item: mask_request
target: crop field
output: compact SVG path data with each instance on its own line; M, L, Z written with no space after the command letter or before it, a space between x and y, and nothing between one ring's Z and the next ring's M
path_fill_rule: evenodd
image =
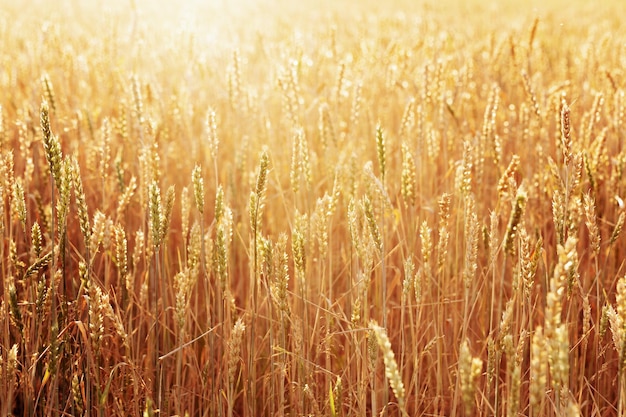
M626 416L626 145L626 3L617 0L469 1L248 0L166 1L0 0L0 416L311 416L315 417L434 416Z

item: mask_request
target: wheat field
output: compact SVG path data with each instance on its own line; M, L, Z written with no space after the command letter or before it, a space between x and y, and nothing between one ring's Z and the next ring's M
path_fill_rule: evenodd
M189 1L112 0L106 3L72 0L1 0L0 5L0 304L0 416L482 416L626 416L626 237L621 233L626 217L625 81L626 47L623 1L544 0L340 1L237 0Z

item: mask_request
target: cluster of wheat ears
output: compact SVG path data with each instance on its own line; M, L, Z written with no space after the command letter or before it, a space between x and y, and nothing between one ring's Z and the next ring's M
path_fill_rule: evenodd
M626 216L625 37L619 34L620 1L600 12L573 1L575 9L494 10L473 1L476 12L414 2L376 8L375 2L356 2L348 9L299 6L280 0L239 3L249 14L237 20L237 7L222 2L178 15L145 1L116 1L103 13L80 2L65 1L65 9L38 0L28 0L29 12L7 2L0 9L0 230L0 415L289 416L518 416L626 416L626 237L621 233Z

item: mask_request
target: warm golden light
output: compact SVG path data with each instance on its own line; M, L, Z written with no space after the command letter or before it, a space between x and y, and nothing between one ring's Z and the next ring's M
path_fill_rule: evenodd
M166 0L0 0L0 416L217 416L222 417L519 416L626 416L626 281L625 272L626 124L624 1L548 0Z

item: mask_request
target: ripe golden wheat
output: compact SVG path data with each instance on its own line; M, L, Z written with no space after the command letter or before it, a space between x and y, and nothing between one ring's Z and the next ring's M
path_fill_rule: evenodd
M626 271L623 266L626 183L624 44L619 18L626 13L624 2L608 0L599 8L582 0L534 2L527 10L514 0L417 2L244 0L187 3L112 0L104 11L89 2L24 0L16 3L0 0L0 275L0 415L52 416L69 415L285 416L472 415L589 416L626 415Z

